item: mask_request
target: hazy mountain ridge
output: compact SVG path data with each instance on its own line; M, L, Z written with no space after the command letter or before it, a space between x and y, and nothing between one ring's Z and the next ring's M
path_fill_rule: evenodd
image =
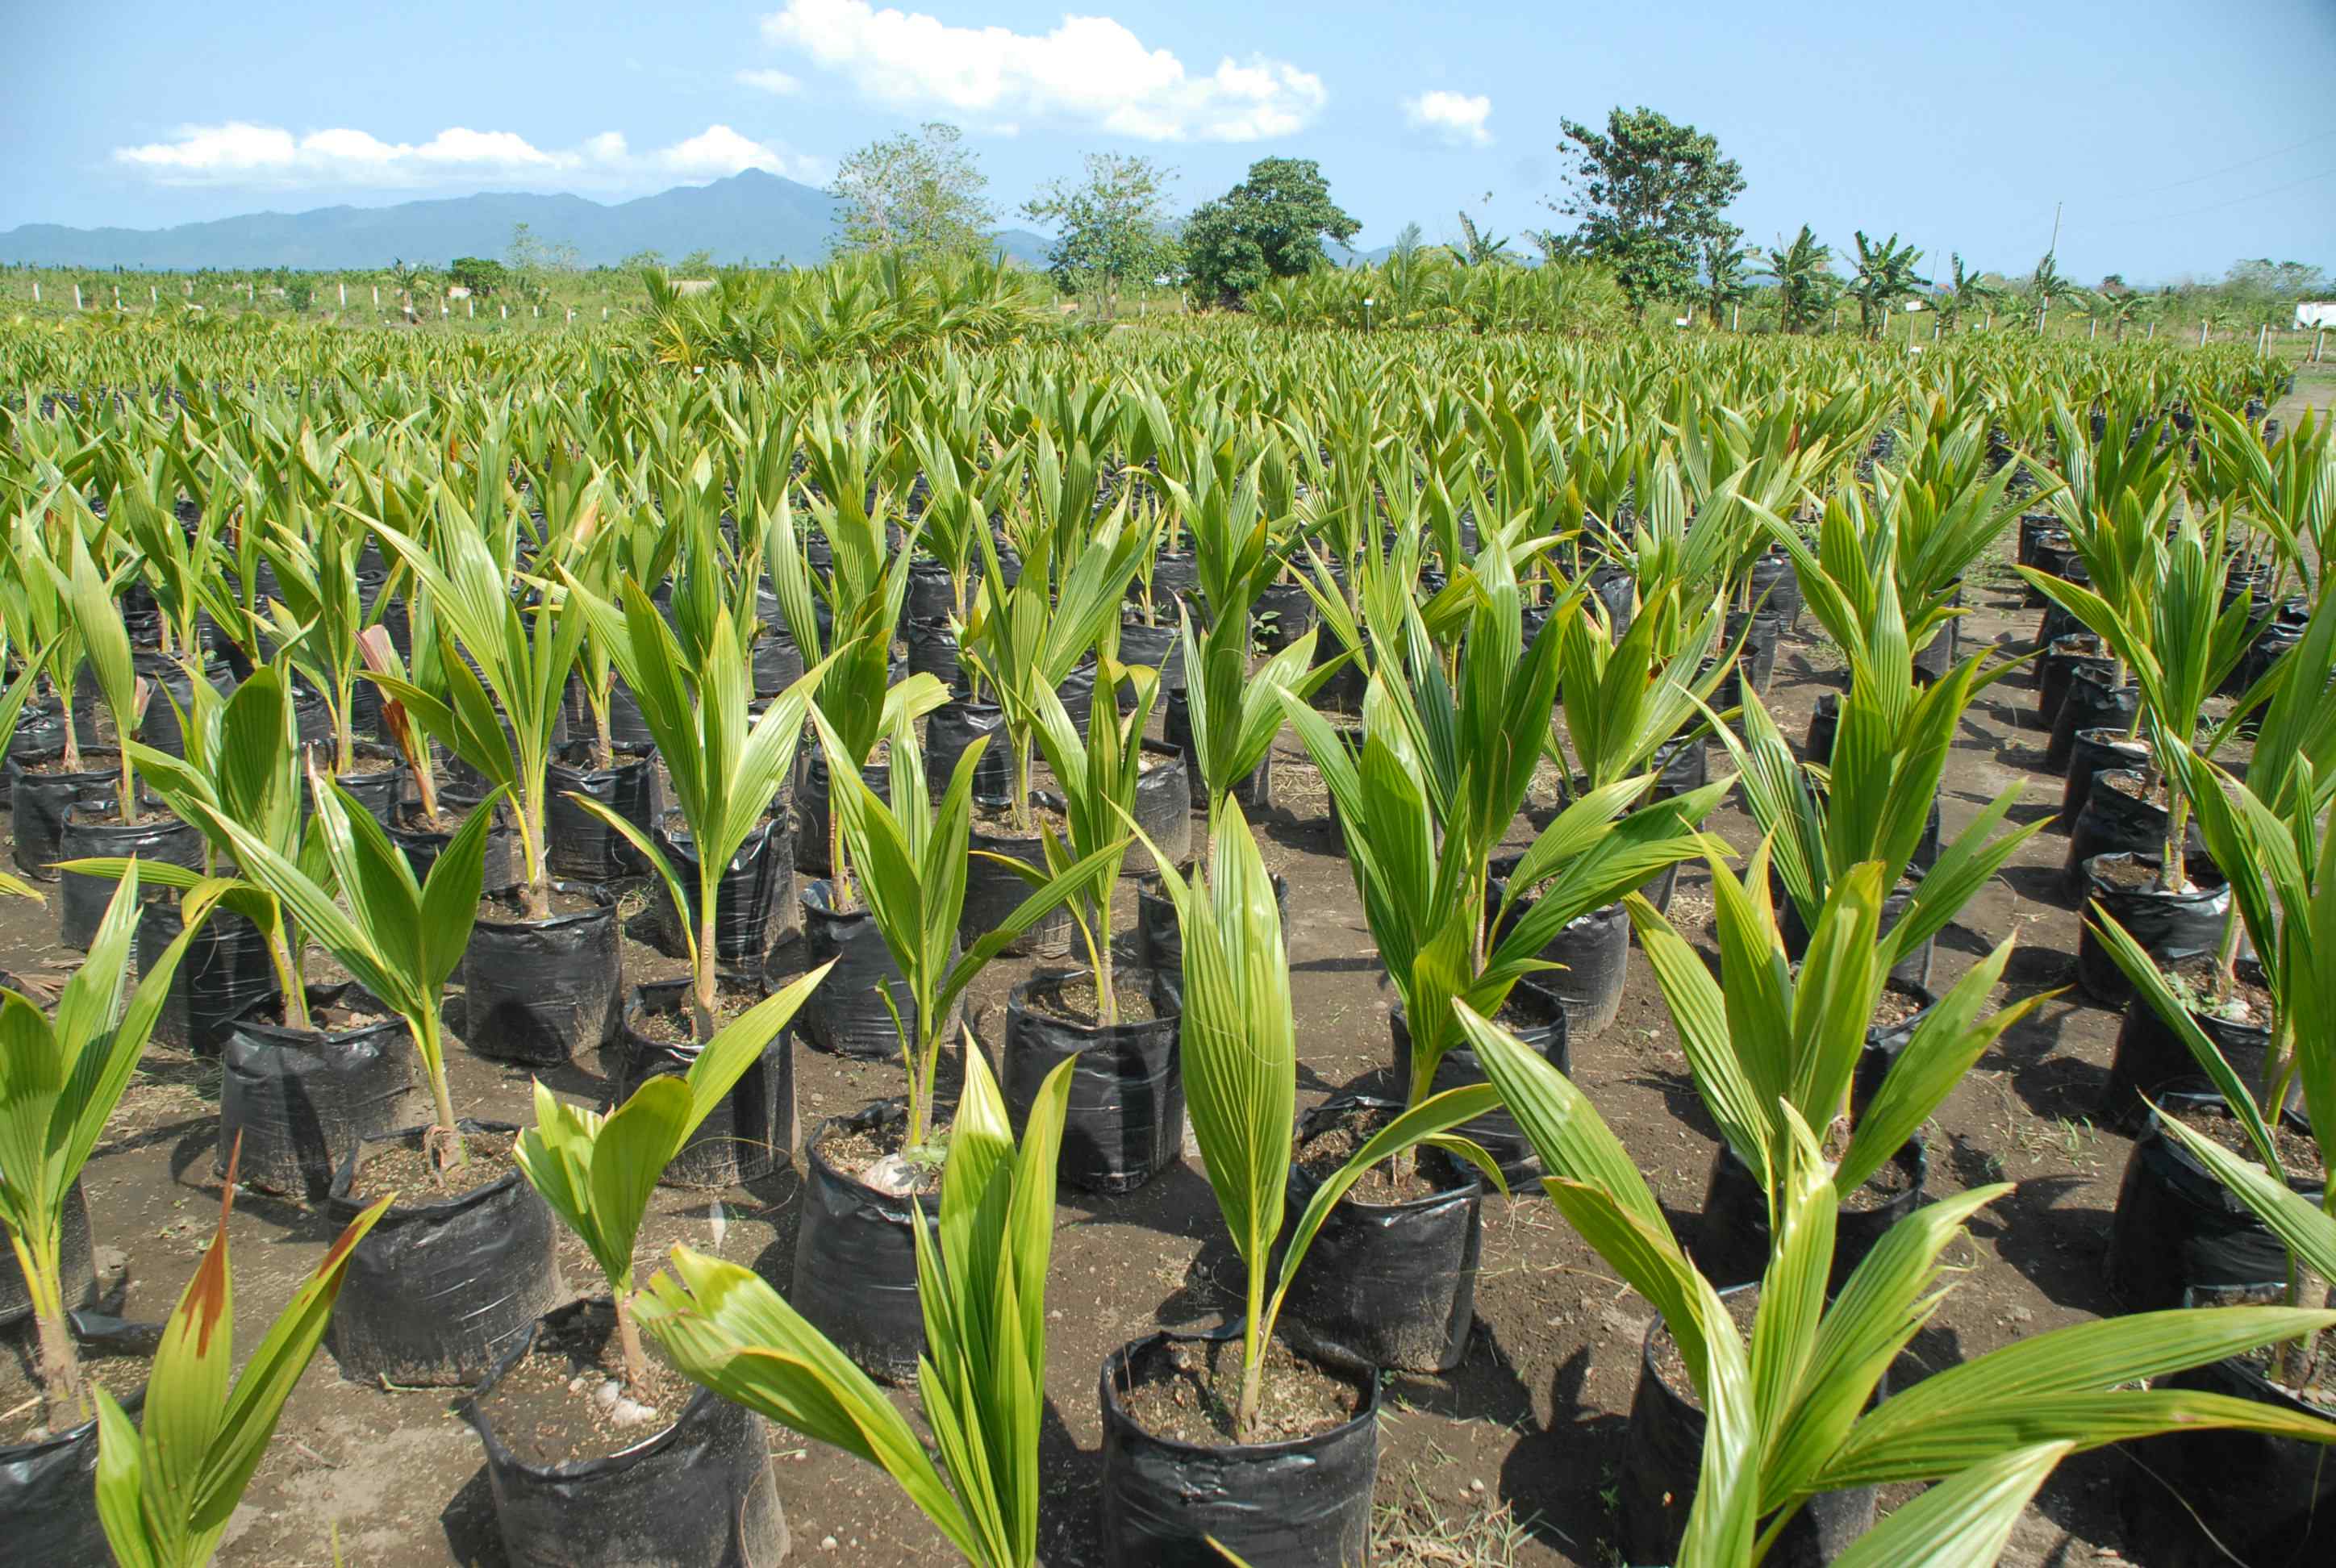
M609 266L645 250L657 249L671 261L703 248L723 262L813 264L825 257L835 230L837 201L822 190L752 169L704 186L685 186L611 205L569 194L494 193L413 201L382 208L330 207L296 213L262 212L152 230L30 224L0 232L0 263L151 270L273 268L355 269L385 267L397 258L441 266L460 256L500 257L509 247L514 226L524 221L540 241L572 245L582 266ZM1043 239L1024 230L1004 230L993 237L1010 259L1043 266Z

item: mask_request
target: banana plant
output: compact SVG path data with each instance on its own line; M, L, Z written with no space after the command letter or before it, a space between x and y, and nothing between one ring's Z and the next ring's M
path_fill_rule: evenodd
M1466 1086L1422 1098L1370 1136L1345 1164L1318 1188L1273 1261L1283 1227L1293 1144L1297 1061L1288 963L1273 889L1238 802L1228 802L1205 878L1188 881L1155 853L1163 884L1177 911L1185 967L1180 1041L1189 1111L1209 1182L1243 1268L1242 1376L1235 1423L1237 1442L1254 1438L1264 1359L1292 1280L1331 1209L1370 1168L1429 1141L1480 1165L1494 1186L1505 1186L1483 1150L1445 1135L1498 1103L1489 1085Z
M679 1245L637 1303L640 1322L686 1376L770 1420L883 1468L965 1559L978 1568L1029 1568L1036 1562L1041 1472L1037 1447L1045 1398L1046 1293L1058 1154L1073 1063L1058 1064L1038 1089L1017 1149L1002 1097L981 1053L971 1050L940 1186L937 1235L922 1208L913 1230L926 1341L916 1388L935 1445L930 1452L887 1395L754 1272Z
M180 718L187 755L178 758L133 742L130 746L151 790L180 818L204 833L209 870L198 871L161 862L141 866L146 885L179 890L185 908L215 906L251 921L262 937L282 996L285 1021L297 1029L310 1025L304 980L306 938L268 886L249 877L216 875L219 856L235 857L234 842L217 824L231 820L318 881L330 879L320 840L307 831L301 806L303 785L286 679L280 669L264 666L221 704L204 676L194 674L190 711ZM60 862L61 871L119 880L134 862L115 857L92 857Z
M1941 1306L1942 1255L1972 1214L2011 1190L2007 1183L1975 1189L1917 1210L1896 1223L1826 1304L1839 1190L1806 1124L1787 1111L1775 1236L1748 1348L1712 1285L1690 1263L1633 1159L1583 1094L1530 1048L1474 1011L1462 1012L1463 1031L1550 1173L1543 1184L1568 1223L1664 1317L1708 1417L1698 1480L1678 1562L1681 1568L1732 1568L1762 1562L1786 1526L1813 1496L1842 1488L1916 1482L1945 1483L1878 1525L1841 1560L1863 1564L1991 1561L2027 1497L2063 1455L2173 1430L2234 1427L2323 1444L2336 1441L2336 1424L2226 1396L2133 1385L2336 1323L2336 1312L2256 1307L2183 1310L2087 1321L2019 1340L1869 1405L1878 1380Z
M384 545L409 568L450 643L440 649L444 698L384 673L372 677L436 740L502 793L517 822L525 868L524 913L530 921L547 919L550 911L550 876L545 853L546 774L564 692L587 627L584 612L539 591L524 615L512 592L515 545L508 517L492 544L484 527L494 518L475 516L449 489L441 487L435 521L426 544L376 519L365 520ZM482 476L482 495L499 484Z
M201 1261L165 1325L148 1378L141 1420L135 1423L103 1388L96 1388L99 1451L95 1486L100 1522L120 1568L202 1568L210 1562L254 1471L264 1457L286 1404L317 1349L355 1250L395 1200L394 1193L375 1202L352 1221L277 1317L232 1383L234 1300L227 1226L235 1194L239 1140L229 1156L217 1228Z
M2175 751L2195 736L2205 703L2245 656L2253 630L2251 591L2244 590L2224 606L2226 515L2217 513L2205 531L2185 515L2170 544L2157 532L2144 541L2146 589L2136 602L2123 603L2085 587L2024 567L2016 568L2029 582L2085 624L2129 670L2141 696L2135 732L2146 735L2155 772L2169 787L2168 822L2159 872L2159 887L2170 892L2187 886L2184 854L2192 803L2178 784L2180 765ZM2205 746L2211 756L2286 674L2282 671L2263 676L2213 730Z
M2277 806L2186 748L2175 754L2181 786L2197 804L2201 833L2220 864L2230 866L2231 891L2273 997L2271 1039L2260 1081L2249 1085L2198 1023L2185 998L2144 949L2097 902L2093 925L2138 993L2184 1040L2235 1117L2258 1164L2224 1148L2170 1115L2160 1123L2273 1230L2291 1252L2286 1298L2292 1306L2321 1300L2336 1272L2336 1208L2302 1197L2269 1173L2282 1170L2272 1131L2298 1100L2321 1154L2323 1184L2336 1164L2336 838L2322 824L2333 781L2321 786L2309 763L2301 764ZM2310 1387L2327 1351L2315 1338L2282 1348L2281 1380L2292 1387Z
M629 686L671 778L674 799L691 832L696 857L696 927L678 872L648 835L619 813L580 794L570 797L621 834L654 866L665 885L690 951L694 1028L700 1042L711 1037L717 984L715 931L719 887L736 852L764 818L793 765L807 712L838 655L815 666L767 706L759 717L751 716L748 640L725 604L716 608L696 658L691 659L639 584L628 576L620 586L621 608L599 598L572 577L566 586Z
M639 1086L622 1105L603 1115L561 1101L538 1079L534 1084L535 1125L522 1130L514 1145L514 1158L528 1181L585 1244L608 1284L615 1309L627 1387L636 1391L646 1383L647 1368L636 1319L635 1247L647 1206L666 1167L775 1037L833 967L832 959L761 1001L725 1027L696 1055L686 1076L656 1075Z
M1715 856L1711 880L1721 968L1716 979L1701 956L1653 906L1634 893L1624 902L1675 1020L1698 1091L1725 1139L1776 1204L1794 1126L1813 1126L1842 1145L1830 1178L1843 1192L1854 1192L1892 1159L2002 1033L2057 993L2039 993L1982 1018L1981 1010L2008 962L2015 940L2010 938L1977 964L1923 1018L1862 1111L1854 1111L1851 1093L1861 1052L1887 982L1893 951L1879 931L1886 867L1871 862L1851 868L1831 890L1796 974L1787 961L1768 893L1767 845L1761 845L1740 881Z
M1007 947L1093 881L1124 848L1124 841L1095 850L1052 876L968 950L956 953L968 865L973 780L989 736L980 736L960 755L939 803L930 801L914 734L904 717L893 731L894 787L889 806L846 765L850 746L820 709L811 715L830 763L832 808L852 858L862 869L862 895L869 914L898 968L915 1014L915 1039L906 1018L894 1009L909 1084L909 1124L904 1153L911 1159L930 1157L931 1142L933 1086L950 1014L971 980Z
M92 1418L68 1320L61 1261L63 1215L74 1184L119 1102L163 1006L180 959L200 923L202 911L190 911L186 927L142 976L133 992L128 986L141 882L135 861L125 870L82 966L61 990L54 1018L16 991L0 989L0 1053L7 1066L0 1079L0 1215L25 1282L37 1332L37 1367L51 1429L60 1432Z
M406 1024L430 1083L433 1109L427 1146L440 1173L467 1164L447 1079L440 1004L443 989L462 959L479 911L486 834L504 787L497 784L473 810L420 881L374 816L336 782L319 774L312 759L308 775L316 832L331 876L327 884L219 807L192 800L199 823L230 843L242 876L268 890L306 934ZM332 896L336 888L346 903L346 911Z

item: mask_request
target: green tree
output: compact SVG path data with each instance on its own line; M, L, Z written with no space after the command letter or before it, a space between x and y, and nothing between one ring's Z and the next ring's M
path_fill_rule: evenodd
M1897 303L1932 286L1930 280L1914 275L1913 268L1923 254L1910 244L1901 246L1894 233L1883 242L1870 242L1862 230L1855 232L1856 271L1845 292L1857 302L1863 333L1869 337L1876 336Z
M1546 203L1554 210L1580 220L1566 247L1574 255L1601 262L1611 269L1635 306L1642 308L1650 299L1687 297L1696 293L1703 246L1724 231L1720 213L1746 187L1738 163L1721 156L1716 139L1642 106L1634 111L1611 110L1605 131L1565 119L1561 123L1565 136L1558 150L1571 161L1565 175L1567 191Z
M1245 179L1224 196L1202 205L1188 219L1183 238L1194 292L1219 304L1231 305L1271 278L1299 276L1329 265L1321 240L1348 241L1360 229L1359 222L1337 206L1315 161L1270 158L1252 163Z
M845 157L828 191L841 201L839 250L903 252L914 259L980 253L988 248L994 213L986 198L988 180L972 151L962 145L962 131L953 124L929 122L916 134L902 133L873 141Z
M1148 278L1179 266L1179 248L1165 210L1167 185L1176 171L1141 155L1091 153L1085 156L1085 175L1075 180L1058 179L1043 187L1021 209L1026 217L1054 228L1057 237L1046 247L1050 270L1066 290L1100 289L1109 305L1127 280Z
M1968 268L1958 252L1951 256L1951 276L1946 287L1938 292L1936 305L1949 332L1956 329L1963 316L1988 310L2001 297L2002 289L1983 272Z
M458 257L449 264L448 274L453 283L468 289L473 297L487 297L510 285L511 276L504 264L492 258L474 257Z
M1784 330L1793 332L1813 328L1835 293L1840 281L1830 269L1830 248L1816 241L1811 228L1805 224L1790 246L1769 249L1763 258L1765 274L1775 281Z

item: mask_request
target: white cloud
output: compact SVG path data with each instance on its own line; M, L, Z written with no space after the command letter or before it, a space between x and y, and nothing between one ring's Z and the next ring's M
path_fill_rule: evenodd
M799 93L802 84L799 79L784 72L772 69L745 69L735 73L735 80L740 84L778 96L789 96Z
M1487 95L1469 95L1441 90L1432 90L1402 102L1406 122L1413 128L1429 131L1451 145L1488 146L1495 140L1485 125L1493 106Z
M1054 30L1042 35L1017 34L1000 26L974 28L948 25L930 15L873 7L864 0L789 0L785 8L763 18L764 37L847 78L863 95L888 104L939 108L977 121L986 131L1030 120L1076 122L1134 140L1248 141L1292 133L1312 122L1328 99L1320 78L1290 63L1254 55L1243 62L1222 58L1212 73L1196 75L1166 49L1149 49L1125 26L1111 17L1066 15Z
M826 177L822 161L746 136L722 123L658 151L635 155L623 133L612 131L591 136L573 149L546 151L512 131L450 128L420 143L387 142L361 129L333 128L296 134L283 128L232 121L221 125L182 127L170 140L114 149L114 161L162 184L296 187L423 188L508 180L567 189L608 189L638 185L657 178L715 179L752 168L813 181Z

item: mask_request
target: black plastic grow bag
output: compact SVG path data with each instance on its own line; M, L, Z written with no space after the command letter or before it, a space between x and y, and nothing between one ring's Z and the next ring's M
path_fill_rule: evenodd
M804 750L793 794L797 825L794 846L797 869L821 876L829 875L832 833L829 800L829 774L823 749L813 745ZM871 763L861 769L862 780L878 799L889 805L891 801L889 763Z
M2109 1079L2102 1099L2103 1119L2113 1126L2130 1127L2146 1118L2146 1098L2156 1101L2175 1086L2197 1079L2203 1068L2182 1037L2147 999L2136 993L2127 1004L2114 1049ZM2262 1084L2263 1065L2271 1046L2271 1029L2263 1025L2224 1018L2189 1008L2191 1019L2217 1047L2244 1085ZM2250 958L2239 963L2240 973L2258 985L2262 983L2261 965Z
M806 1001L798 1015L798 1025L808 1042L835 1054L866 1059L898 1060L904 1031L911 1042L919 1037L919 1011L904 978L872 919L862 909L840 914L832 910L830 884L813 880L799 893L807 968L834 960L836 966Z
M1180 1019L1172 992L1141 969L1119 969L1114 982L1122 995L1141 988L1150 996L1158 1017L1114 1026L1083 1025L1030 1007L1032 998L1057 993L1067 976L1044 976L1017 985L1007 997L1000 1064L1001 1090L1018 1136L1045 1079L1063 1060L1074 1058L1058 1164L1060 1179L1083 1191L1114 1194L1134 1191L1181 1159L1185 1114L1179 1039Z
M1507 1018L1501 1021L1515 1039L1542 1057L1562 1076L1570 1071L1570 1034L1566 1011L1558 998L1529 981L1522 981L1512 989L1505 1010L1531 1015L1538 1021L1522 1022ZM1452 1129L1453 1135L1474 1141L1490 1155L1513 1190L1542 1173L1540 1158L1504 1104L1496 1104L1492 1109ZM1483 1083L1489 1080L1473 1049L1456 1043L1440 1056L1430 1086L1431 1094ZM1392 1058L1397 1084L1410 1084L1412 1042L1404 1008L1398 1002L1390 1013Z
M2147 768L2149 755L2146 743L2128 738L2122 728L2082 730L2073 737L2066 765L2065 783L2057 824L2065 833L2072 830L2089 796L2093 776L2102 771L2136 771Z
M1147 739L1142 744L1141 765L1135 788L1134 819L1144 838L1132 838L1122 864L1122 876L1143 876L1156 871L1157 863L1144 839L1159 848L1173 866L1191 860L1192 845L1189 764L1180 748Z
M1353 1418L1326 1432L1288 1442L1206 1447L1153 1436L1138 1426L1122 1404L1122 1391L1178 1349L1239 1336L1237 1326L1202 1336L1158 1332L1114 1351L1102 1368L1099 1391L1104 1432L1103 1504L1105 1563L1111 1568L1222 1568L1224 1559L1208 1544L1212 1537L1255 1568L1345 1568L1369 1561L1371 1499L1377 1470L1379 1379L1367 1370L1355 1373L1360 1406Z
M404 1193L354 1251L324 1339L346 1377L357 1381L426 1386L468 1386L477 1382L530 1332L535 1320L567 1296L556 1261L556 1222L544 1202L515 1167L472 1191L433 1202ZM332 1224L345 1227L369 1204L353 1195L365 1146L419 1137L423 1128L410 1128L350 1146L334 1178L326 1207ZM511 1125L462 1120L458 1125L464 1135L513 1134Z
M1163 734L1166 742L1185 755L1192 806L1207 806L1206 783L1200 767L1190 720L1190 712L1185 690L1179 688L1170 692L1163 716ZM1271 783L1272 757L1270 747L1255 770L1233 784L1231 794L1244 808L1251 813L1270 806L1272 798Z
M1428 1195L1395 1203L1364 1203L1349 1194L1330 1209L1290 1285L1280 1323L1283 1335L1299 1349L1341 1362L1439 1373L1456 1368L1465 1357L1472 1326L1482 1238L1483 1177L1477 1171L1431 1148L1417 1152L1422 1174L1434 1175L1438 1189ZM1341 1095L1299 1117L1299 1143L1358 1107L1390 1120L1404 1109L1400 1103ZM1314 1176L1293 1161L1287 1191L1283 1243L1319 1187Z
M77 1178L68 1191L61 1217L59 1264L63 1299L68 1310L85 1309L94 1301L97 1293L89 1211L81 1181ZM11 1335L21 1327L29 1328L33 1309L29 1287L13 1246L0 1251L0 1336Z
M1045 845L1039 833L1017 834L975 823L970 832L964 895L959 929L960 943L971 945L1002 925L1036 890L1034 884L989 856L1003 856L1043 873L1046 867ZM1070 951L1076 925L1067 904L1056 907L1001 950L1005 954L1055 957Z
M94 1482L100 1446L97 1422L93 1419L35 1442L0 1446L0 1532L8 1542L11 1560L29 1566L112 1564L115 1560L98 1512ZM121 1402L133 1423L141 1420L145 1392L141 1387Z
M2076 735L2083 730L2109 728L2128 731L2138 710L2138 688L2133 686L2112 687L2113 677L2104 672L2081 667L2072 670L2068 691L2056 716L2045 758L2045 770L2050 773L2065 774Z
M1691 1251L1698 1268L1718 1286L1737 1285L1760 1279L1772 1251L1767 1197L1755 1175L1730 1146L1723 1144L1716 1155L1705 1201L1703 1221ZM1922 1203L1928 1170L1926 1142L1919 1133L1900 1148L1891 1161L1906 1178L1906 1184L1883 1203L1860 1209L1843 1208L1838 1213L1828 1294L1837 1292L1890 1228Z
M714 924L715 960L742 973L757 974L795 910L793 871L785 818L764 817L749 832L716 882ZM657 833L657 846L680 880L687 909L676 912L668 894L661 887L656 895L670 928L677 915L695 930L700 919L699 866L695 842L678 813L668 813ZM676 930L673 951L686 951L686 943Z
M579 794L614 812L647 837L653 833L661 817L661 792L654 753L618 754L609 768L592 767L581 753L571 752L571 761L550 763L546 769L546 861L553 876L597 883L648 871L647 859L603 819L569 797Z
M2187 1149L2163 1128L2158 1112L2148 1113L2135 1141L2122 1176L2109 1236L2107 1273L2111 1290L2129 1311L2146 1311L2179 1307L2187 1290L2235 1289L2285 1282L2290 1263L2284 1244ZM2203 1079L2195 1076L2172 1086L2156 1102L2164 1113L2229 1116L2224 1102ZM2289 1178L2294 1190L2318 1203L2323 1185ZM2309 1132L2298 1119L2290 1121L2293 1131Z
M674 1421L615 1455L563 1465L540 1466L521 1459L498 1438L480 1404L544 1336L597 1336L601 1342L616 1331L614 1309L606 1300L575 1301L547 1314L513 1342L476 1391L461 1401L458 1412L480 1435L505 1560L513 1568L634 1568L640 1564L705 1564L711 1568L775 1568L791 1545L785 1516L771 1475L767 1427L762 1417L706 1388L695 1388Z
M81 803L69 809L59 848L60 861L91 858L137 858L146 863L163 862L191 870L201 867L205 842L200 831L151 802L141 803L150 820L126 828L120 824L111 803ZM85 950L96 936L119 885L112 878L76 874L63 875L57 899L59 940L63 946Z
M223 1175L226 1154L240 1142L239 1179L265 1190L316 1196L327 1191L338 1162L354 1142L387 1134L406 1124L426 1098L423 1076L406 1023L394 1015L354 1029L326 1031L291 1027L280 1022L281 998L272 994L256 1001L234 1021L223 1043L220 1133L214 1167ZM336 1004L353 988L307 988L311 1009Z
M722 1101L714 1107L665 1168L660 1184L682 1187L723 1188L759 1179L793 1156L798 1131L792 1024L776 1034ZM634 989L628 998L623 1026L624 1058L616 1086L619 1104L655 1075L686 1076L696 1063L700 1048L650 1037L641 1029L648 1017L684 1011L691 981L682 979L654 981Z
M619 1022L623 993L621 934L614 899L602 885L554 882L555 891L590 898L594 907L542 920L481 917L474 925L462 963L465 999L462 1037L472 1050L482 1057L534 1066L556 1066L610 1041Z
M922 755L929 794L937 803L946 792L960 756L978 738L988 736L989 741L975 767L972 789L977 799L988 803L1009 798L1011 769L1002 708L994 704L959 698L947 703L928 716Z
M938 1196L896 1199L842 1173L823 1158L818 1145L831 1129L869 1132L906 1119L904 1106L895 1101L820 1124L806 1144L808 1167L790 1303L811 1323L870 1375L898 1382L913 1378L926 1340L918 1291L912 1214L917 1209L938 1220Z
M2098 638L2089 633L2076 633L2053 639L2037 665L2038 704L2037 710L2039 728L2050 732L2078 669L2090 669L2105 681L2115 678L2116 662L2103 652Z
M32 774L25 771L12 750L4 765L10 776L13 852L17 867L36 881L57 881L61 875L53 867L63 856L61 846L68 812L77 804L99 805L116 797L120 775L118 765L69 773Z
M228 909L215 908L190 940L174 974L153 1031L155 1038L205 1057L219 1057L235 1023L257 1004L279 998L278 980L266 939L258 925ZM144 901L137 929L136 944L140 972L149 972L184 929L180 908L174 899L158 898Z
M2104 868L2122 862L2136 862L2156 871L2163 857L2126 854L2101 855L2084 863L2086 916L2080 927L2077 959L2078 981L2088 995L2103 1005L2121 1008L2131 998L2133 988L2093 928L2092 905L2098 902L2162 969L2192 956L2218 950L2231 903L2228 887L2195 887L2188 891L2163 892L2152 886L2127 888L2110 884Z

